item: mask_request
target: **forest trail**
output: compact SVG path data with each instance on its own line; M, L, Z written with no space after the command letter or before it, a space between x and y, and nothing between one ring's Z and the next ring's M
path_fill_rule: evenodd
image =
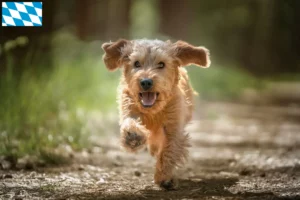
M145 151L135 154L131 154L121 151L118 145L118 132L99 139L99 144L90 151L79 152L73 159L73 164L57 167L38 168L33 171L0 171L0 199L121 199L265 199L300 199L300 108L295 106L284 107L266 106L254 106L225 103L202 103L197 106L195 117L191 124L186 129L191 137L190 157L186 166L178 171L179 183L178 189L174 191L162 191L152 183L155 160Z

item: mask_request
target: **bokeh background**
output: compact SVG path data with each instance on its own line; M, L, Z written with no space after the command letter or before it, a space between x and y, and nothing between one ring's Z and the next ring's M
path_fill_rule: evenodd
M64 161L56 151L61 148L63 151L87 149L93 144L96 136L118 134L117 118L116 92L120 71L112 73L107 71L101 59L103 54L101 44L106 41L113 41L119 38L127 38L131 39L144 38L176 41L180 39L196 45L207 47L211 53L212 66L206 70L192 66L188 68L192 84L199 93L198 102L222 101L258 105L299 106L300 100L300 1L295 0L139 0L48 0L43 0L43 27L1 27L0 33L0 154L14 160L30 155L49 163L59 163Z

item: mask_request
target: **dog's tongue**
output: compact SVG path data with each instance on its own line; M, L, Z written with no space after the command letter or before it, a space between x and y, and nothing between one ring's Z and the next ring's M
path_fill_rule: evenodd
M154 92L143 92L141 96L142 104L145 106L151 106L155 103L156 97L156 93Z

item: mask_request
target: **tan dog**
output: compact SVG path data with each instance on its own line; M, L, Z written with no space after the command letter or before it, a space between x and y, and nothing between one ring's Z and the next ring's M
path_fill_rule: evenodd
M173 172L175 168L182 165L186 159L188 154L187 146L189 148L188 135L184 133L184 127L188 123L192 116L194 91L189 83L187 71L181 67L193 64L203 67L208 67L210 64L209 53L207 49L203 47L196 47L182 41L174 43L155 40L136 40L130 41L122 39L115 42L104 43L102 46L105 52L103 59L108 69L112 71L122 67L123 71L118 92L120 111L121 143L124 148L129 151L134 152L147 145L151 155L155 156L157 160L154 178L155 183L165 189L173 189L175 185L173 178Z

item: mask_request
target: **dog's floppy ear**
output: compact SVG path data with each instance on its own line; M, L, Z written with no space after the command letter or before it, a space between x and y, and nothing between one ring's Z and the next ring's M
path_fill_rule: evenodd
M124 39L120 39L119 41L113 42L104 43L102 46L102 48L105 52L105 54L103 56L103 60L108 70L113 71L119 67L121 67L122 63L123 60L126 55L126 53L122 52L123 49L130 44L130 41Z
M176 56L179 60L180 67L181 66L187 66L191 64L194 64L199 66L205 68L209 67L211 62L209 56L209 50L204 47L196 47L183 41L180 41L180 40L173 44L175 44L176 52Z

